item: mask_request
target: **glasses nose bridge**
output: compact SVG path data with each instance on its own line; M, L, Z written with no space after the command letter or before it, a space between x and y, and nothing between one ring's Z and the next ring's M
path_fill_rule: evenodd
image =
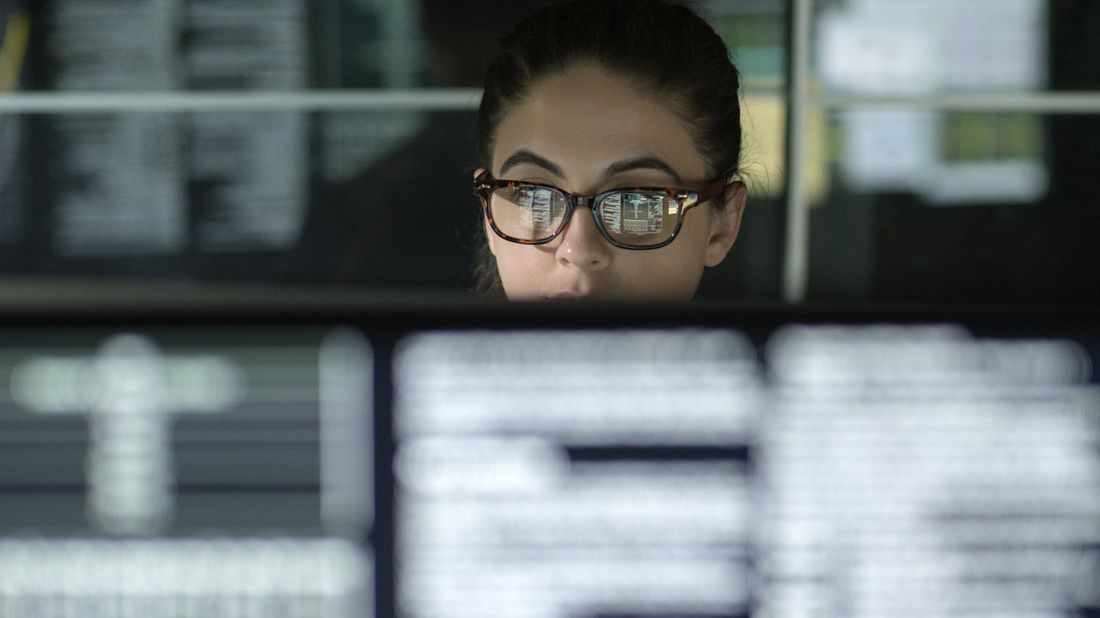
M575 212L578 207L588 207L594 219L598 219L595 212L596 196L592 195L583 195L561 191L566 197L569 208L564 225L568 225L571 221Z
M570 207L569 212L569 216L565 218L565 224L570 224L573 220L573 215L579 207L586 207L592 214L592 218L596 224L596 228L604 235L603 224L599 223L599 218L596 213L596 196L583 196L579 194L570 194L570 192L562 191L566 198L568 198Z
M591 210L594 210L595 200L595 196L575 194L568 194L573 204L574 208L581 206L587 207Z

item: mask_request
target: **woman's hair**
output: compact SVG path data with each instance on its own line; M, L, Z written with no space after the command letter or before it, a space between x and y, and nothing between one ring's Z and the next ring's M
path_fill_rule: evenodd
M686 6L660 0L575 0L542 9L519 23L513 31L499 40L499 48L487 71L478 118L477 143L479 164L489 170L497 128L512 106L523 101L535 83L580 63L591 62L633 81L641 91L673 103L673 110L691 131L695 145L707 163L709 180L738 171L741 152L741 133L739 95L740 78L724 42L705 20ZM491 293L501 291L493 256L485 249L475 272L479 291Z

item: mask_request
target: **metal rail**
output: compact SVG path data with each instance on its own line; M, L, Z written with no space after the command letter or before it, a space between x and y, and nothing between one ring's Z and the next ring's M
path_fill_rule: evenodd
M809 221L809 211L804 171L807 158L807 118L811 103L809 95L809 74L810 66L809 53L813 0L794 0L792 7L790 49L790 108L788 114L788 165L787 210L783 270L783 299L789 303L799 303L805 299L808 285Z

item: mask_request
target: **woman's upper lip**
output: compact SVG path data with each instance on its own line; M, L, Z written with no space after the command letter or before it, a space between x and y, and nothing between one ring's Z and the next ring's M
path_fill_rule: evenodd
M553 300L578 300L586 298L590 296L589 292L584 292L577 290L568 290L566 291L556 292L547 296L548 299Z

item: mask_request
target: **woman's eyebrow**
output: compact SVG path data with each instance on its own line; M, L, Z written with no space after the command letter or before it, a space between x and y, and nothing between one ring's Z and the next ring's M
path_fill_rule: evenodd
M504 176L508 170L522 164L531 164L542 168L560 178L564 178L563 172L559 166L548 160L526 149L522 149L517 151L507 158L502 165L500 175Z
M648 156L618 161L608 166L604 173L604 177L608 178L624 172L640 169L651 169L665 172L671 176L678 184L682 185L683 181L679 174L670 166L662 160L653 156Z

